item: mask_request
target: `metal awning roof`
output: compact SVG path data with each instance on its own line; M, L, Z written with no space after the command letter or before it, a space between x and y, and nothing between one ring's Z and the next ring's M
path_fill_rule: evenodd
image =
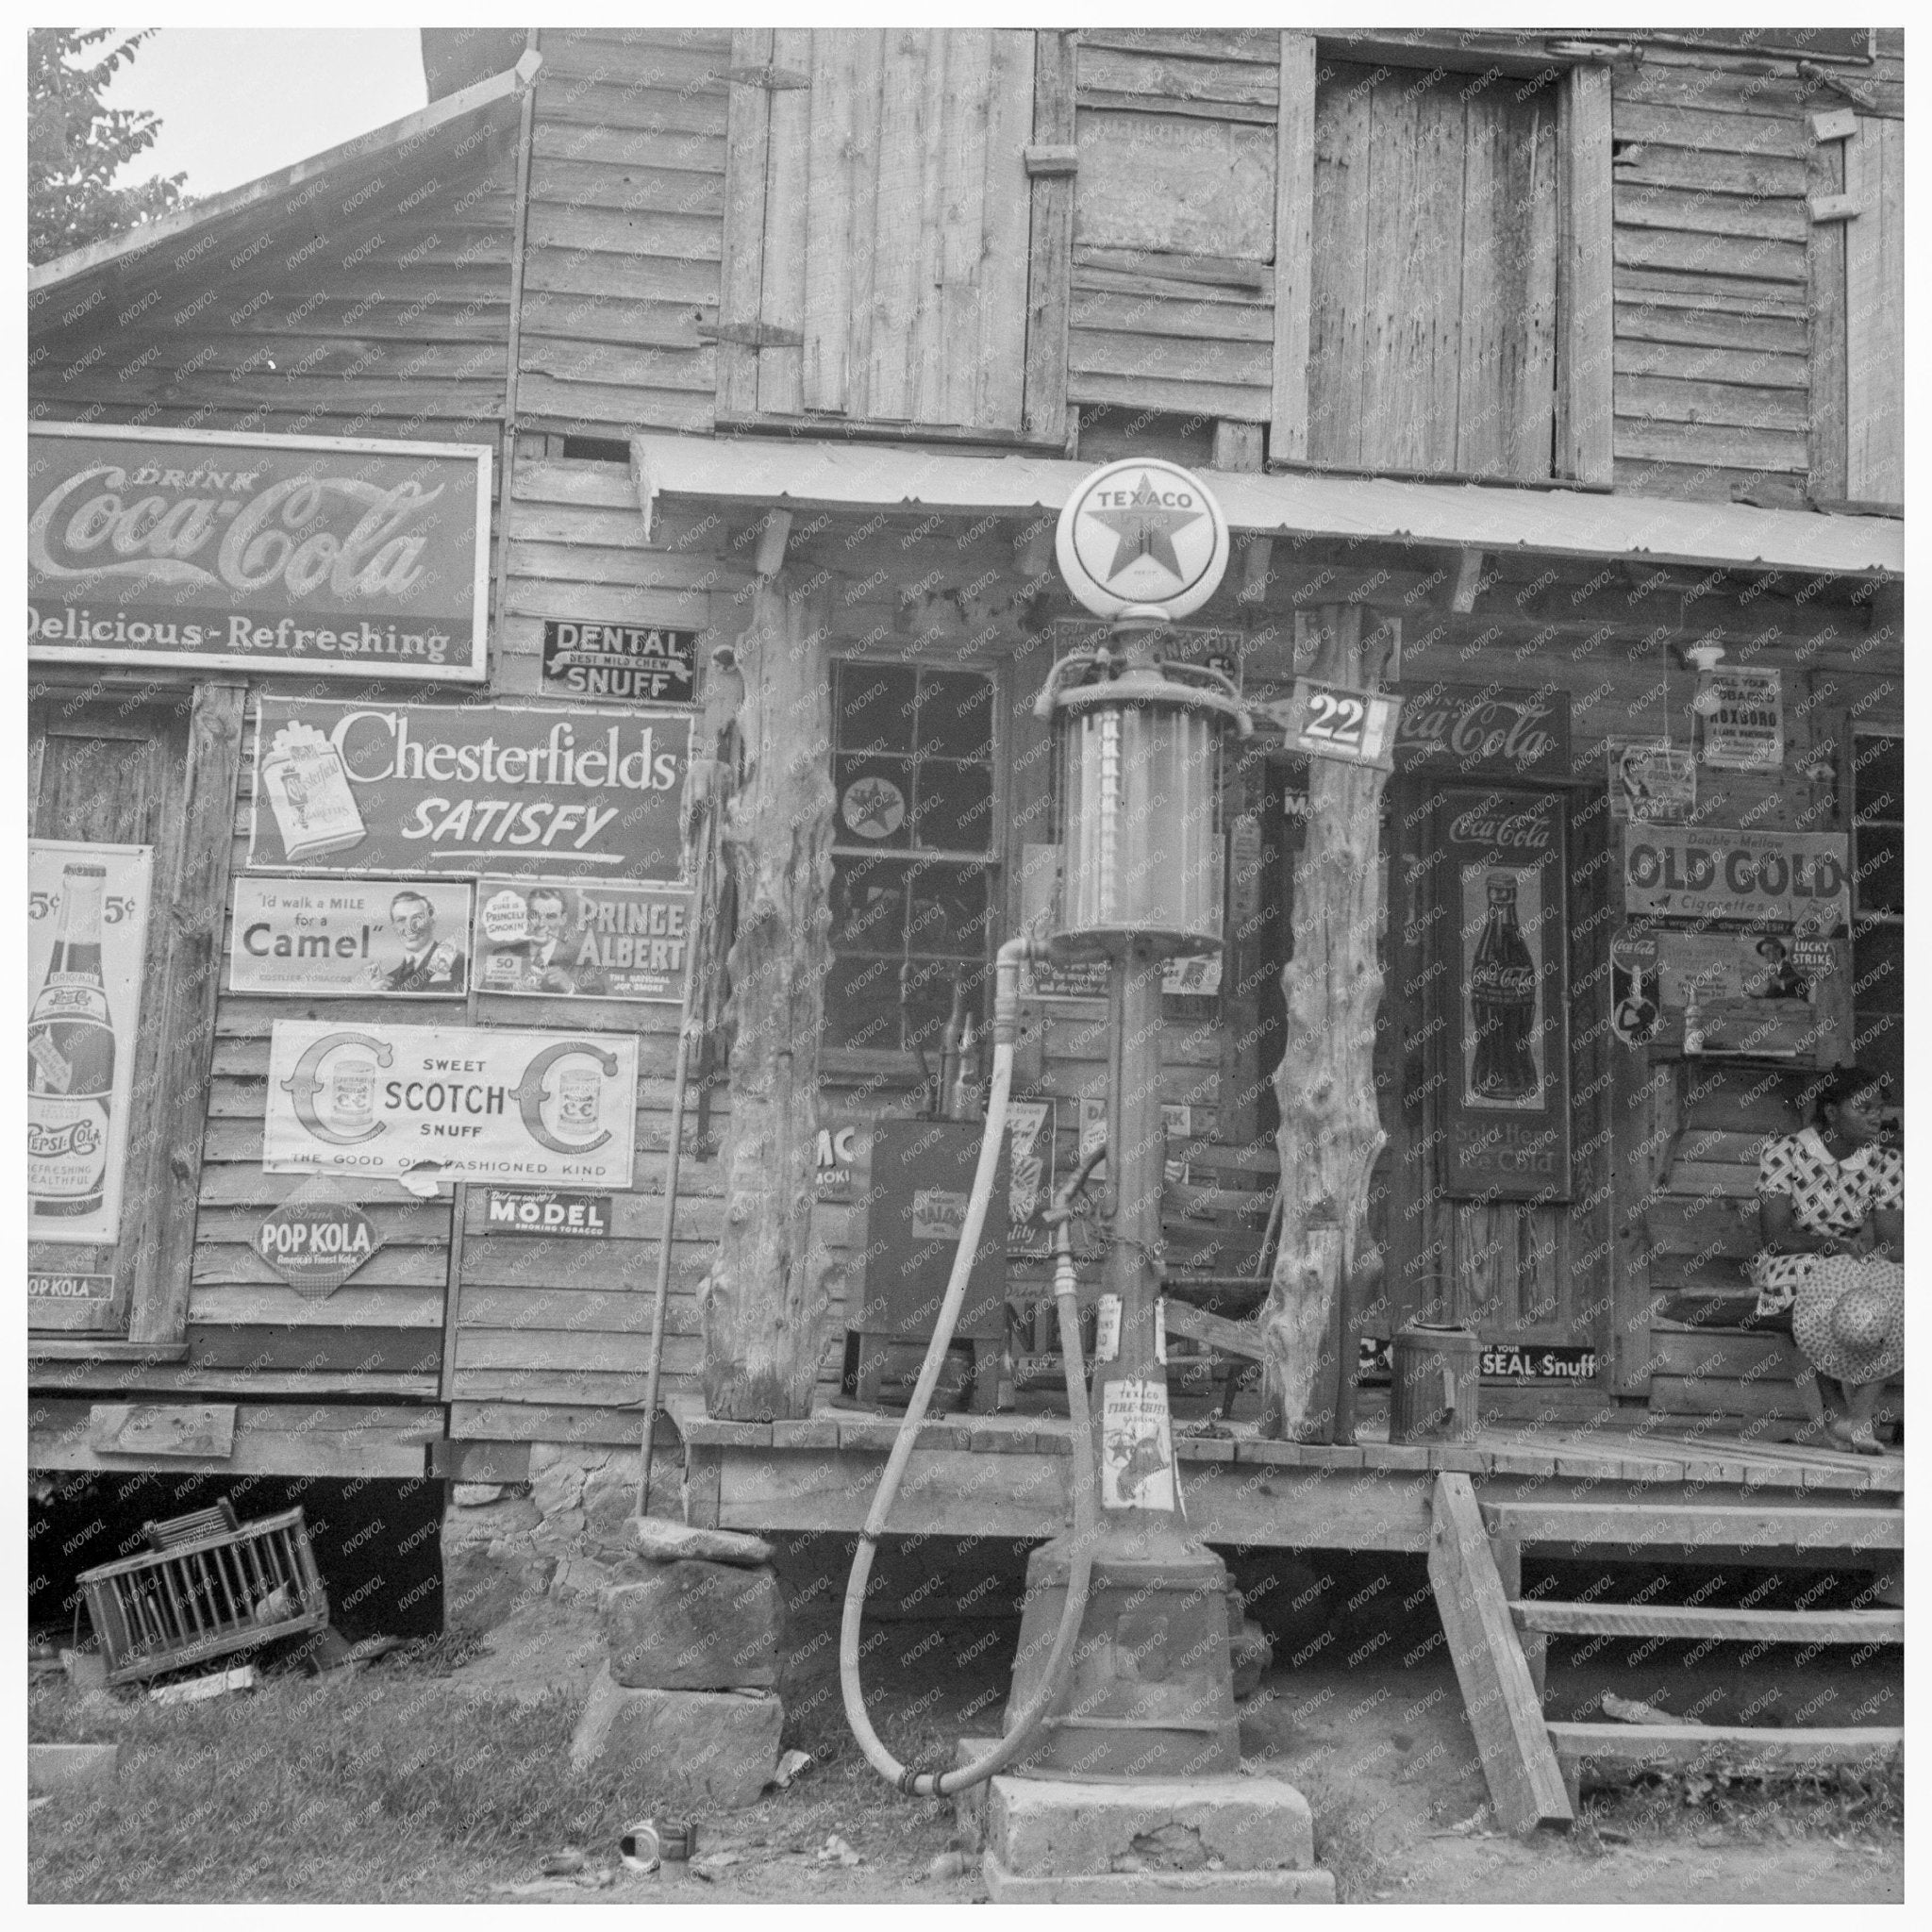
M1627 495L1325 475L1206 471L1232 531L1252 536L1303 535L1572 557L1860 576L1904 575L1904 528L1901 521ZM838 443L644 434L633 445L647 538L660 500L872 513L882 509L963 516L1058 511L1092 466L1079 461Z

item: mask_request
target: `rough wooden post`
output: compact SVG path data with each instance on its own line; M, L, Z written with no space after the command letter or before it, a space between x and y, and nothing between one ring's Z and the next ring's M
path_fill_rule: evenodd
M1293 874L1293 956L1284 971L1284 1058L1274 1078L1280 1109L1281 1234L1268 1299L1260 1317L1264 1359L1263 1432L1295 1440L1329 1440L1334 1424L1335 1363L1323 1361L1340 1286L1351 1267L1365 1214L1371 1172L1384 1141L1374 1084L1374 1032L1384 980L1377 958L1380 771L1317 758L1310 761L1308 824ZM1314 674L1325 680L1367 690L1377 688L1387 642L1364 652L1360 606L1323 607L1319 616L1324 639Z
M828 965L830 848L834 797L829 774L830 673L822 607L790 591L782 574L758 582L750 625L737 645L744 690L738 720L746 756L744 779L726 808L721 842L737 898L737 932L728 956L731 1109L723 1152L726 1208L718 1249L699 1292L705 1351L703 1383L709 1416L757 1422L809 1416L821 1351L828 1267L812 1240L818 1058Z

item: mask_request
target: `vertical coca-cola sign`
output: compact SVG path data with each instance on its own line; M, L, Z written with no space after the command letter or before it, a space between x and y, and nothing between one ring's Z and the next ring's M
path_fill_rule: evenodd
M1444 790L1440 805L1443 960L1454 981L1446 1032L1449 1116L1446 1174L1448 1191L1457 1196L1521 1201L1566 1199L1571 1188L1567 1016L1566 822L1558 794L1474 787Z

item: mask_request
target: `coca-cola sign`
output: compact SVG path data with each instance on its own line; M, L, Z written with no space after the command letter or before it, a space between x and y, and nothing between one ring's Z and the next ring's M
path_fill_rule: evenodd
M491 450L482 446L42 424L29 434L28 533L28 656L51 661L302 672L420 681L477 681L483 678Z
M1453 978L1444 1074L1450 1109L1445 1182L1449 1194L1480 1199L1558 1202L1571 1191L1566 966L1568 948L1564 808L1560 794L1496 789L1445 791L1440 807L1444 963Z
M1394 751L1397 771L1424 770L1457 775L1550 779L1571 774L1569 693L1557 689L1437 683L1404 694Z

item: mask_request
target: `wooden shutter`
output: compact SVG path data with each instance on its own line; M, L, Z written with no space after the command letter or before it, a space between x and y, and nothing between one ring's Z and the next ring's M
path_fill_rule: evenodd
M1425 75L1329 62L1317 88L1313 163L1307 458L1340 466L1537 478L1551 475L1557 358L1557 89L1533 92L1463 74Z
M1845 227L1846 496L1857 502L1903 503L1904 394L1903 391L1904 221L1904 125L1897 121L1859 115L1856 133L1845 144L1845 188L1856 212Z
M29 1243L30 1269L112 1274L112 1299L35 1312L36 1328L162 1344L179 1343L185 1333L189 1266L198 1190L222 916L225 901L242 729L241 687L208 684L141 706L52 696L32 708L29 741L29 827L32 837L93 843L151 845L154 852L120 1239L108 1247Z
M811 419L1020 435L1027 401L1029 257L1034 247L1034 197L1023 157L1035 126L1035 35L1028 30L744 30L734 41L719 364L721 421Z

